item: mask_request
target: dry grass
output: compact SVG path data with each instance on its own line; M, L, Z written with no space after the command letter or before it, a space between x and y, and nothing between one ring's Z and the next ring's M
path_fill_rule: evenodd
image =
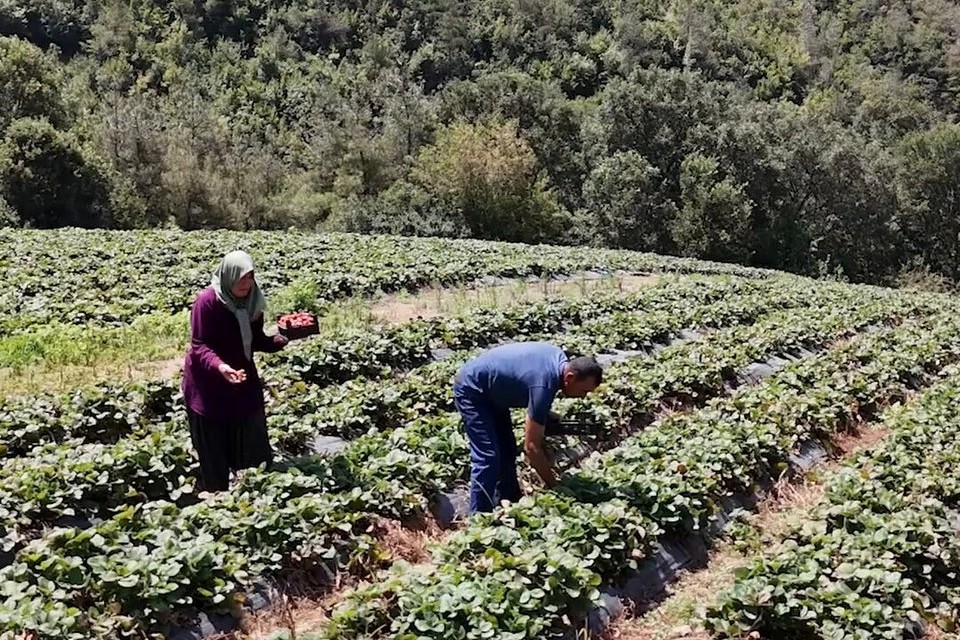
M419 318L431 318L446 315L464 313L481 308L498 308L542 300L549 297L571 297L586 296L599 291L612 291L631 292L660 282L662 276L652 275L623 275L591 280L581 278L563 281L540 280L535 282L517 281L509 284L452 288L435 288L425 289L413 294L405 293L388 295L369 304L369 314L375 321L388 324L402 323Z
M745 562L745 558L729 545L722 545L711 552L707 570L684 573L678 582L670 588L668 596L659 607L645 614L629 615L617 623L603 636L604 640L665 640L678 638L705 639L709 637L697 623L697 615L703 605L713 601L717 594L733 584L733 571Z
M0 369L0 397L8 397L20 395L34 395L46 392L60 393L83 387L106 382L113 383L121 383L155 379L172 379L178 374L183 362L183 355L172 356L168 359L155 361L101 364L89 366L72 365L66 366L45 366L27 367L18 372L8 369Z
M248 616L242 622L242 633L231 634L233 639L238 640L245 638L265 639L284 631L288 633L290 638L299 638L305 634L314 633L323 628L329 620L329 614L342 600L344 591L338 591L333 593L294 597L283 593L274 606L263 612Z
M381 547L393 559L399 559L415 564L425 562L429 560L428 546L442 537L444 533L433 520L426 520L418 524L416 529L401 525L395 521L382 519L377 523L375 535Z

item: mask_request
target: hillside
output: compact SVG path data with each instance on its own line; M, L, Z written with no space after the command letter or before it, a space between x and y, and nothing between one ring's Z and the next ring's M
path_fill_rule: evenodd
M109 359L145 319L181 336L191 298L226 247L243 246L258 254L272 320L278 311L313 307L333 320L319 334L257 358L264 375L270 437L278 458L274 467L248 470L217 495L197 494L197 465L176 374L126 380L110 379L105 360L70 390L7 394L0 404L0 637L70 640L147 638L289 638L339 640L538 640L615 635L632 603L650 607L683 568L723 572L706 550L725 540L745 550L738 572L727 568L725 588L705 594L687 616L701 638L908 638L956 628L960 565L955 468L960 452L960 308L954 296L817 280L771 271L623 251L343 234L71 231L0 231L0 276L9 284L0 300L5 340L34 338L39 361L62 366L43 346L50 335L76 336ZM451 379L461 364L489 345L547 339L571 355L595 354L605 367L601 390L583 399L560 399L553 408L582 427L581 435L548 437L550 458L562 480L546 490L521 461L526 499L468 519L462 509L471 451L453 404ZM791 526L780 522L778 500L801 484L821 489ZM425 314L387 321L369 313L386 290ZM748 517L764 508L767 530L750 529ZM365 309L364 322L348 322L346 309Z
M960 277L960 198L960 4L952 0L606 0L236 1L2 0L0 9L0 176L0 224L50 226L300 228L452 236L616 247L730 261L815 275L836 274L855 280L889 284L903 274Z

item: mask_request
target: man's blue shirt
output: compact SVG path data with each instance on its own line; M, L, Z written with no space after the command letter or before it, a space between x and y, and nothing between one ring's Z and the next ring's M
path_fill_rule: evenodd
M540 342L524 342L504 345L490 349L462 367L458 379L462 389L480 394L486 402L495 407L505 409L526 407L530 418L541 425L546 423L554 398L560 388L563 367L568 360L563 350L552 344Z

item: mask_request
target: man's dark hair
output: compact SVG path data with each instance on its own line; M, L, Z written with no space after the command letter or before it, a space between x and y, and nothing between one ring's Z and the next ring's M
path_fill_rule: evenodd
M570 359L568 364L576 379L581 380L585 378L592 378L598 387L602 382L603 374L603 370L601 366L594 357L583 356Z

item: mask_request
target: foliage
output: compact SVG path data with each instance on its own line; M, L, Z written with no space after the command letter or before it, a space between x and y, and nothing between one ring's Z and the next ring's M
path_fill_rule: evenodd
M686 254L734 262L747 260L752 242L749 233L752 206L746 197L742 186L717 177L718 161L699 154L693 154L683 159L680 181L683 206L680 210L674 228L675 238Z
M7 106L0 117L0 132L4 131L12 121L22 118L44 118L55 124L63 124L66 118L66 108L60 95L60 70L55 59L28 42L16 38L0 37L0 102Z
M515 125L499 123L484 125L454 124L437 132L436 142L422 150L412 170L412 180L431 195L440 210L458 212L471 236L483 239L509 238L521 242L545 241L557 236L559 231L559 209L539 173L536 157L526 141L518 136Z
M106 225L111 217L110 185L98 167L90 162L72 139L55 129L45 120L21 119L13 122L6 130L6 137L0 145L0 182L3 186L5 200L16 210L24 225L42 228L62 226L95 227Z
M497 1L336 2L45 0L26 4L1 0L0 104L10 105L0 120L45 117L84 150L88 164L100 167L113 212L90 222L104 226L262 229L298 228L603 245L727 259L806 274L842 271L850 280L889 283L917 258L952 281L957 234L922 237L932 185L911 174L918 136L941 135L960 114L960 58L955 29L960 17L957 0L790 2L760 0L503 2ZM36 216L6 197L25 226ZM956 177L941 171L939 181L956 186ZM65 214L51 224L73 223Z
M513 245L290 234L286 254L313 261L320 245L333 265L352 255L358 270L337 272L346 289L364 286L371 274L397 279L400 284L420 282L416 266L452 279L433 256L464 247L475 264L451 262L450 268L477 270L480 264L514 275L557 270L578 260L604 261L608 269L635 260L664 269L721 271L721 275L669 279L632 292L545 300L534 304L313 338L268 358L264 367L270 398L271 436L283 453L302 454L317 432L353 437L338 455L284 459L271 470L250 470L229 490L199 503L192 498L193 461L177 383L118 385L64 395L6 399L0 409L0 512L7 546L16 555L3 570L0 630L70 638L105 638L168 632L203 611L229 611L257 581L294 575L304 580L327 581L338 571L376 582L351 593L325 632L331 637L543 637L563 633L581 622L602 585L649 555L661 534L705 528L730 494L750 490L763 474L783 468L789 452L810 439L827 437L930 381L936 371L959 358L957 305L949 296L846 285L741 270L742 276L727 276L722 266L601 251L571 253L538 246L536 262ZM560 342L572 353L634 350L635 357L607 366L604 388L589 398L559 402L563 414L596 422L603 437L598 454L564 475L560 486L471 522L435 548L432 561L413 571L399 562L389 574L376 573L389 558L376 542L378 519L422 516L430 498L467 478L469 448L450 402L450 377L475 348L518 337ZM124 265L136 255L102 240L113 234L76 232L68 238L99 242L99 256L112 256L115 268L83 277L121 280L145 275ZM755 385L750 367L776 356L783 369ZM212 235L183 248L206 256ZM324 283L322 263L299 273ZM153 259L172 269L174 257L158 249ZM25 278L35 295L53 295L36 280ZM677 344L664 344L687 328L700 330ZM266 281L281 278L268 259L262 272ZM454 351L446 360L430 362L437 347ZM216 234L245 246L255 238ZM686 406L687 412L658 412L664 406ZM158 232L153 238L182 238L177 232ZM177 297L152 301L177 308ZM89 257L80 247L70 261ZM118 234L129 242L142 234Z
M0 326L11 331L60 322L93 330L105 326L120 326L143 316L145 325L161 325L170 320L163 316L188 309L195 295L209 283L210 274L223 254L234 248L248 249L257 260L259 281L269 295L269 318L344 297L373 295L382 292L411 291L430 285L468 284L490 278L552 277L594 271L603 273L655 271L665 273L724 273L763 278L771 272L728 265L626 252L496 243L468 240L455 241L347 234L269 233L185 233L172 230L125 232L65 230L48 233L0 229L0 275L18 286L0 291Z
M0 228L7 227L14 227L19 226L20 222L19 216L2 195L0 195Z
M912 135L904 139L898 154L898 173L902 199L905 205L900 224L919 259L936 271L954 280L960 275L960 255L953 240L960 231L956 226L960 208L960 198L957 187L960 182L960 125L942 125L925 132Z
M960 558L955 529L956 479L947 471L960 452L957 439L958 377L954 368L947 378L910 403L890 409L883 420L892 433L877 447L856 457L828 478L825 499L813 508L803 524L792 528L774 547L737 572L737 581L707 613L708 626L726 638L757 632L785 637L857 637L898 638L923 634L923 624L953 629L958 595Z
M588 460L583 470L565 476L557 493L545 492L470 521L460 532L435 546L432 564L420 570L401 564L381 580L357 589L338 609L326 631L327 638L486 637L499 634L517 639L560 635L581 621L603 579L613 580L652 551L659 533L703 528L716 516L723 498L751 489L763 476L786 466L786 453L802 442L834 433L860 418L860 408L900 397L914 384L924 384L942 367L960 357L943 339L958 329L943 327L944 317L916 326L909 325L869 335L813 358L793 364L763 382L711 403L704 411L670 415L609 452ZM935 326L945 331L931 340L928 331ZM912 371L923 372L912 383L904 379Z
M585 180L583 190L586 213L595 212L598 216L596 223L598 233L605 243L615 246L654 252L664 252L671 248L669 228L677 214L675 205L663 196L663 186L660 171L635 150L628 150L602 159Z

